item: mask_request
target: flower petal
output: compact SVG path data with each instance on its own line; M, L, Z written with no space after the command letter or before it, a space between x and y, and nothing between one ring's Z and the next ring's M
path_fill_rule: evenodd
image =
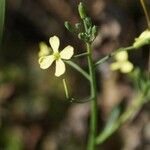
M67 60L71 58L73 56L74 52L74 48L71 46L69 45L63 49L60 53L61 58L63 59L67 59Z
M56 36L52 36L54 37L50 37L49 42L54 52L58 52L59 47L60 43L60 41L58 37Z
M54 60L55 60L53 55L49 55L51 56L44 56L39 59L40 68L43 69L48 69L46 68L50 67Z
M138 38L136 38L134 43L133 44L134 48L139 48L145 45L150 44L150 31L148 30L146 30L142 33L141 34Z
M42 42L39 43L40 50L38 54L39 56L40 57L49 55L51 51L50 47L48 47L46 43Z
M60 76L63 74L64 74L64 73L66 69L65 70L65 65L63 61L60 59L58 60L56 60L56 65L55 76L59 77Z
M132 63L128 61L124 61L126 62L122 63L121 68L120 66L120 71L123 73L128 73L132 71L133 69L134 68Z
M125 51L121 51L119 52L115 55L115 59L118 61L122 61L120 62L125 61L128 59L128 53Z
M120 68L120 63L119 62L115 62L110 65L110 69L114 71L115 70L121 69Z

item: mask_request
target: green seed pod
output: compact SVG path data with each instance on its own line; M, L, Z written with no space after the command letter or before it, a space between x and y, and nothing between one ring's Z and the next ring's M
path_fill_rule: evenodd
M87 17L86 12L86 10L84 5L81 1L78 6L78 11L81 19L85 19Z

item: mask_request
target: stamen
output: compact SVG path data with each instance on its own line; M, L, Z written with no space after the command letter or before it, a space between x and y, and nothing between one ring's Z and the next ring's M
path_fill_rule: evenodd
M54 54L53 52L53 55L55 59L56 60L60 59L60 55L59 52L55 52Z

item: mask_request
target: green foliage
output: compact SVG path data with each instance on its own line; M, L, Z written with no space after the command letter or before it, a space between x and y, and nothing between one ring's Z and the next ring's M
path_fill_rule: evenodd
M144 96L146 100L150 101L150 78L149 74L143 71L138 68L136 68L130 75L131 78L134 84L134 86L136 89L138 93L143 93Z
M91 18L87 16L87 13L85 7L83 3L80 3L78 6L78 10L80 17L82 21L83 22L75 24L75 26L71 25L67 20L64 24L68 31L72 32L73 33L77 34L78 38L82 40L87 43L92 43L96 37L98 32L98 30L96 26L94 25L92 25L92 23ZM83 30L82 23L84 27L84 28Z

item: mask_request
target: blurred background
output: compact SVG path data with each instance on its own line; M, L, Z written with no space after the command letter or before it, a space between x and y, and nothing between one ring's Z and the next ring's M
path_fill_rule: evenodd
M75 55L84 52L84 46L80 40L65 29L63 22L67 20L74 24L80 21L77 10L77 6L80 0L6 0L6 10L4 32L2 46L0 50L0 150L86 150L86 145L89 125L90 111L89 102L80 104L72 103L68 100L66 100L62 82L62 78L56 78L54 75L54 67L46 70L41 70L38 63L39 42L43 41L48 44L49 37L55 35L59 36L61 43L61 49L70 44L75 48ZM129 46L140 33L147 28L146 21L139 1L135 0L82 0L87 5L87 10L93 21L93 23L99 27L99 34L93 44L93 55L95 60L106 55L120 46ZM97 72L98 99L99 107L99 131L101 131L113 107L122 101L125 107L130 104L135 92L130 80L124 75L117 72L110 71L109 67L110 61L98 67ZM150 106L146 104L136 115L132 120L125 125L101 146L105 150L150 150L150 129L149 110ZM65 75L71 96L79 98L89 95L89 83L76 72L67 65L67 72ZM149 49L145 46L143 49L129 53L131 62L136 66L144 70L148 70L148 59ZM85 59L78 59L77 63L81 65L84 69L87 69L87 64ZM147 0L148 7L150 8L150 1Z

